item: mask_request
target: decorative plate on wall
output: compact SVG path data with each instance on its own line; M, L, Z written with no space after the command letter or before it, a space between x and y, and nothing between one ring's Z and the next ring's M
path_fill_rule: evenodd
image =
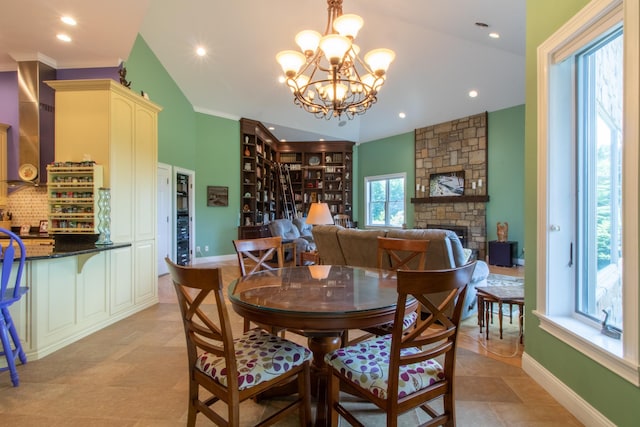
M318 156L311 156L308 161L308 164L311 166L316 166L320 165L320 157Z
M34 165L26 163L22 165L21 165L18 172L20 178L24 181L32 181L37 178L38 173L37 169Z

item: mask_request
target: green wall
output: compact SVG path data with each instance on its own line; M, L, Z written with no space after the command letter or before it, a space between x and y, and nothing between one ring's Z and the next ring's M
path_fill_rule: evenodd
M196 163L196 198L197 244L203 249L207 245L211 248L209 253L202 252L204 256L231 254L236 253L231 240L238 238L237 226L239 221L240 205L240 150L239 146L240 136L240 123L236 121L204 114L196 113L198 153L195 157ZM229 190L229 204L225 207L207 207L206 186L226 186Z
M414 133L411 132L358 145L357 172L354 176L354 188L358 190L354 195L354 204L358 209L354 213L354 217L358 220L359 228L364 228L365 221L364 196L364 177L406 172L406 178L405 191L408 198L415 196ZM414 225L414 205L407 201L405 221L409 229Z
M524 163L524 104L490 113L488 117L489 194L491 199L487 206L488 241L497 239L495 224L499 221L509 221L509 240L518 241L519 252L524 246L524 177L523 173ZM409 198L415 196L415 138L412 132L361 144L358 147L358 170L357 179L358 197L356 201L359 214L358 219L361 229L364 223L364 177L405 172L407 176L407 190ZM409 202L407 206L406 224L410 228L414 226L414 205ZM432 125L425 122L425 126Z
M509 226L508 240L518 242L518 257L523 259L524 237L524 133L525 105L518 106L488 113L488 163L489 167L488 182L488 192L491 201L487 204L487 241L497 240L496 226L497 222L508 222Z
M127 71L127 79L132 82L131 89L137 92L143 91L148 94L151 100L163 108L159 115L158 124L158 137L159 141L158 154L158 161L187 169L194 170L196 165L196 150L197 146L195 113L190 103L139 34L128 59L125 64Z
M237 228L239 208L239 121L232 120L201 114L194 112L193 107L151 50L142 37L138 36L126 64L128 80L132 82L132 90L146 92L152 101L163 107L159 115L158 134L158 161L174 166L195 171L196 196L195 201L196 229L195 244L202 247L204 257L233 254L234 250L231 240L237 237ZM229 186L229 205L225 207L206 207L206 189L207 185ZM209 246L209 252L204 252L204 246Z
M537 317L531 313L536 307L536 202L537 100L536 95L537 63L536 48L570 18L589 2L585 0L536 0L527 2L526 43L526 105L525 160L525 237L528 243L525 275L526 339L526 353L616 425L621 426L636 426L640 417L640 389L540 329Z

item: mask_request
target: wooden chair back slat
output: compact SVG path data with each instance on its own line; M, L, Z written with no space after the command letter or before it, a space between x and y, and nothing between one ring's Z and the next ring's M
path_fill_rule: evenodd
M378 241L377 264L378 268L387 268L390 270L424 270L426 261L426 254L429 244L429 240L407 239L377 237ZM413 268L409 265L417 258L417 265ZM388 265L384 262L387 261Z
M283 268L284 264L284 260L281 237L266 237L268 238L248 239L234 240L233 242L237 255L242 276L264 270L273 270L276 268ZM275 254L277 258L277 267L270 266L267 262L271 260ZM253 265L246 264L247 260L253 261ZM250 268L247 272L248 266Z

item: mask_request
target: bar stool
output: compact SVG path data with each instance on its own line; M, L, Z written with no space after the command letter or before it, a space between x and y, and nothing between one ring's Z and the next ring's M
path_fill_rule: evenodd
M0 237L6 236L9 238L0 240L0 257L1 261L0 282L0 339L2 343L3 351L0 355L4 355L7 361L7 367L0 368L0 372L8 370L14 387L19 386L19 380L16 368L16 358L19 358L22 364L26 364L27 360L12 318L9 311L10 306L19 301L29 288L20 286L26 256L23 242L17 235L8 230L0 228ZM19 258L16 259L16 247L19 247ZM16 274L11 278L14 268ZM12 339L15 349L11 344Z

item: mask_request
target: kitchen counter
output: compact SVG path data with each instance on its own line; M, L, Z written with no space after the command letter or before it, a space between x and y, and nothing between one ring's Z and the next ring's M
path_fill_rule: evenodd
M116 243L109 245L96 245L92 240L69 238L67 235L60 239L59 236L54 237L47 234L31 234L19 236L25 245L26 253L26 260L30 261L43 259L56 258L96 253L131 246L131 243ZM0 237L0 242L7 239Z
M37 360L92 333L157 303L157 276L153 277L152 288L146 293L141 292L134 283L143 279L135 275L133 251L138 247L133 243L117 243L110 245L95 245L96 236L56 235L52 237L44 235L21 236L26 252L25 270L22 279L22 285L30 289L13 308L16 312L14 318L23 347L29 360ZM149 255L149 262L155 259L155 251Z
M104 251L117 249L125 247L131 246L131 243L123 243L108 245L99 245L84 243L68 243L63 245L43 244L34 245L25 243L27 261L53 258L57 258L96 253Z

